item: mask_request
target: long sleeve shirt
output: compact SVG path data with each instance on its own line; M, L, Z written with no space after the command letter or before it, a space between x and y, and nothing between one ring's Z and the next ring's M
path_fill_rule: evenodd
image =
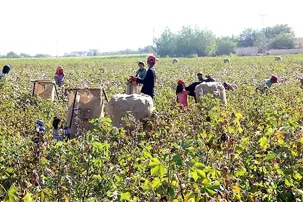
M143 84L143 86L141 90L142 93L151 96L153 99L155 95L156 73L155 70L153 67L148 69L146 75L144 79L137 78L137 82Z
M140 69L142 68L138 69L136 73L136 77L142 80L145 78L147 71L145 68Z

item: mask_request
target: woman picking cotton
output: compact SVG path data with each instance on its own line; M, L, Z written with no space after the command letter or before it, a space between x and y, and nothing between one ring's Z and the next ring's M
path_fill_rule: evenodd
M256 90L262 91L260 92L263 93L268 89L271 88L273 84L278 83L278 77L273 75L270 79L263 80L261 84Z
M58 66L58 67L55 74L54 78L57 85L60 87L63 85L64 81L65 73L64 75L64 70L62 66Z
M4 82L5 80L6 75L9 73L12 68L10 65L5 65L0 73L0 78L1 82Z

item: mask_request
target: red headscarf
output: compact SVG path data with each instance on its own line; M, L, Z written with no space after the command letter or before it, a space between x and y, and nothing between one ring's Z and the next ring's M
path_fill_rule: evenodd
M60 71L62 70L62 74L64 77L64 70L62 66L58 66L58 67L56 71L56 75L60 75Z
M147 62L152 63L150 64L155 64L156 62L156 57L154 56L149 56L147 60Z
M271 77L271 81L274 83L277 83L278 81L278 77L274 75Z
M180 85L184 84L184 81L182 80L178 80L178 85Z

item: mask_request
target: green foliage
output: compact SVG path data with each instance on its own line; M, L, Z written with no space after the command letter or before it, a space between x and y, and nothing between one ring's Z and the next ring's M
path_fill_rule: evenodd
M235 52L236 46L237 46L236 42L233 38L225 37L223 38L217 39L216 50L216 55L222 56L223 55L229 55Z
M170 56L174 56L176 47L176 36L175 34L171 32L171 30L167 27L162 33L160 37L157 39L155 39L156 49L157 54L161 56L162 57Z
M222 66L223 57L180 59L179 67L172 67L170 59L161 59L157 65L157 95L155 99L156 113L142 122L138 122L130 116L125 119L127 127L122 129L112 128L110 119L106 118L91 121L97 126L94 130L68 142L56 142L52 140L52 117L58 116L64 119L67 114L67 103L60 101L52 102L31 97L31 84L29 80L45 78L52 79L58 63L66 69L66 87L104 86L109 97L116 93L122 93L125 88L125 79L137 69L137 59L122 58L114 60L102 58L80 59L69 59L9 60L14 68L0 92L0 200L5 201L145 201L206 201L222 199L228 201L302 201L303 174L302 159L303 131L301 127L303 123L303 94L296 77L301 73L302 55L283 57L283 63L274 63L271 57L234 57L232 65ZM202 103L196 105L190 97L190 109L180 112L175 102L175 84L178 79L183 79L187 85L196 80L197 71L212 75L219 80L234 81L238 83L239 89L227 93L228 105L223 107L219 101L208 95L202 97ZM48 143L41 148L41 157L37 157L37 146L31 141L34 134L34 122L37 118L44 120L46 127L45 139ZM284 82L270 89L267 94L259 94L254 91L257 83L272 74L278 74ZM9 62L5 60L0 60L0 67ZM34 171L38 174L39 178L35 178Z
M245 29L239 36L238 47L253 47L255 42L257 41L258 35L258 31L251 29Z
M168 28L165 29L159 38L155 40L156 46L156 53L162 57L171 56L186 57L190 57L194 55L203 56L209 56L214 55L215 49L215 36L211 31L207 30L202 30L197 27L183 26L181 30L176 34L172 33Z
M278 35L269 43L268 47L271 49L290 49L295 48L295 38L290 34L281 34L279 35Z

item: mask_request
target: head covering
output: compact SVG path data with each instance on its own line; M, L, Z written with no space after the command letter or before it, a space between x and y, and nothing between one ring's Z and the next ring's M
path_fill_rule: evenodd
M196 74L198 75L196 76L204 75L200 72Z
M64 70L62 66L58 66L58 67L56 71L56 75L60 75L60 71L62 70L62 74L64 77Z
M42 127L43 125L44 127L44 122L43 121L38 119L37 121L36 119L36 123L37 125Z
M145 63L143 61L139 61L138 64L138 65L143 64L141 65L145 66Z
M271 81L274 83L278 82L278 77L274 75L271 77Z
M3 68L2 73L4 74L8 74L12 68L10 65L5 65Z
M130 76L129 78L129 82L133 82L137 80L136 79L134 76Z
M148 63L155 64L156 62L156 57L154 56L149 56L147 60Z
M182 80L178 80L178 85L180 85L184 84L184 81Z

